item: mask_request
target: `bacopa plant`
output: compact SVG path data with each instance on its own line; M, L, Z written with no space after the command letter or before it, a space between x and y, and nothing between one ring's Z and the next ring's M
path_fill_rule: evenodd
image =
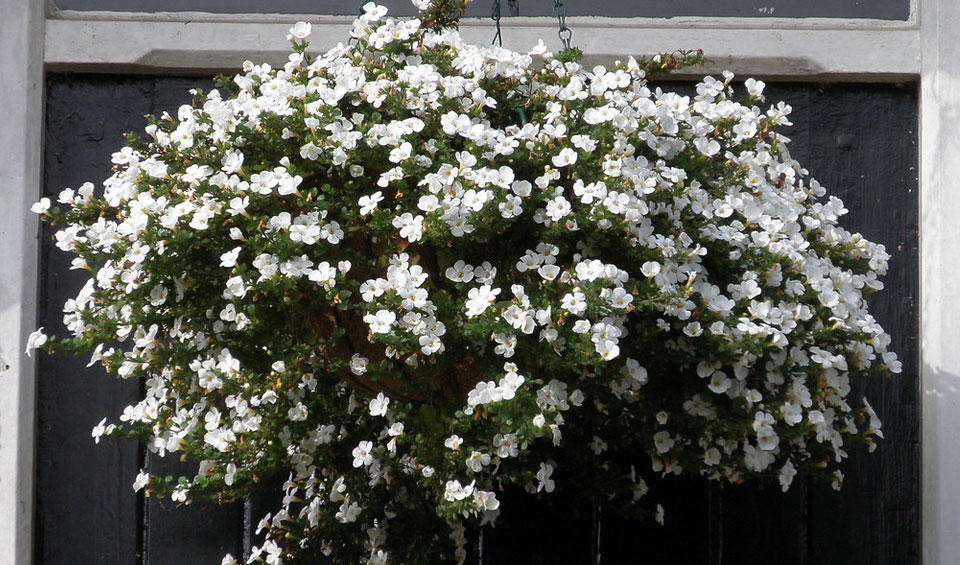
M865 297L880 288L889 257L883 247L837 225L846 210L791 158L779 128L788 124L789 105L764 103L762 82L748 79L735 99L730 74L701 81L691 97L649 86L646 73L669 63L663 59L584 68L568 50L555 57L541 43L528 53L466 43L454 28L392 18L371 2L353 24L352 42L315 57L308 52L309 23L290 29L293 52L282 69L246 63L243 72L170 115L162 115L112 157L116 170L99 191L91 184L60 192L57 208L44 198L33 209L58 229L55 242L92 276L64 309L65 337L31 334L28 346L88 353L109 372L145 382L143 399L97 424L92 434L136 438L153 453L194 461L196 473L173 480L141 472L133 488L188 504L199 497L240 500L269 478L284 478L282 504L259 523L266 537L249 559L273 564L329 555L338 563L464 563L468 525L495 523L504 489L525 488L533 498L564 490L653 514L657 502L642 477L663 474L693 475L730 483L766 479L788 488L800 470L840 486L838 467L851 445L882 437L879 420L865 399L850 399L851 379L901 369L887 335L868 311Z

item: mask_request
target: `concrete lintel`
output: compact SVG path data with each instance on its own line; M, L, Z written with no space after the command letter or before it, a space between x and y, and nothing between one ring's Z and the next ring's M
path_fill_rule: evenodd
M565 19L571 27L592 27L692 29L806 29L837 30L860 29L901 29L918 27L917 9L914 4L907 20L888 20L864 18L832 18L822 17L800 18L764 17L726 17L680 16L663 18L637 17L570 16ZM302 20L326 24L349 24L355 16L348 15L249 13L217 13L193 11L150 12L78 10L61 10L52 5L49 15L50 19L72 20L183 22L262 23L290 23ZM556 28L556 20L551 17L511 16L500 21L503 28L528 27ZM464 17L461 21L461 27L490 27L491 19L487 17Z
M574 29L574 44L586 53L588 65L633 56L645 56L678 49L703 49L710 61L706 67L686 70L687 75L715 73L728 69L741 74L775 79L900 81L916 79L920 71L920 36L916 26L892 26L887 28L799 29L718 28L616 27L588 23L589 19ZM235 21L125 21L57 19L47 21L46 62L51 70L103 70L143 72L188 73L235 70L247 57L274 64L284 63L289 52L285 37L290 24ZM526 51L542 38L551 49L560 47L553 30L539 24L513 25L504 28L505 47ZM315 25L313 50L322 51L349 39L349 23L314 17L321 21ZM461 30L467 40L480 43L489 42L492 37L490 26L464 25Z

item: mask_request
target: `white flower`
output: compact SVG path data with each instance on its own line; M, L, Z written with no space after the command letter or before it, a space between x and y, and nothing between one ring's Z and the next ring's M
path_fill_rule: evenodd
M399 146L390 151L389 160L394 163L399 163L408 160L411 156L412 146L409 142L405 142Z
M654 441L656 450L658 454L664 454L674 447L675 441L666 430L662 430L654 434Z
M578 279L582 281L593 281L604 274L604 266L602 262L598 260L591 260L589 261L582 261L576 265L575 269Z
M633 302L633 296L623 288L615 288L606 297L609 305L618 309L625 309Z
M99 443L101 438L105 434L109 434L113 432L116 426L106 424L106 418L103 418L92 430L91 435L96 443Z
M365 374L367 370L368 362L367 358L363 357L356 353L354 353L350 361L350 368L351 372L355 375L361 375Z
M234 276L227 280L225 288L223 292L223 298L229 300L235 298L242 298L246 295L248 288L244 282L243 278L240 276Z
M458 260L453 266L448 268L445 272L445 276L452 281L465 283L471 281L474 277L474 267L466 263L462 260Z
M444 350L444 346L439 337L429 332L428 334L422 335L418 338L418 342L421 347L421 352L425 355L431 355L438 352L442 352Z
M295 24L289 31L290 35L291 36L297 39L302 40L306 39L311 33L311 24L307 22L300 21Z
M38 202L33 204L30 209L33 213L42 214L46 213L50 209L51 203L50 199L46 197L42 197Z
M223 253L220 257L221 262L219 266L230 268L236 266L236 262L242 247L236 247L230 251Z
M287 414L288 418L292 421L303 421L309 416L307 407L302 403L297 403L296 405L289 409Z
M763 81L759 81L753 78L748 78L744 83L744 85L747 89L749 94L752 96L760 96L765 88L765 84Z
M447 449L454 450L458 450L460 446L463 442L463 439L456 435L452 435L444 440L444 445Z
M537 268L538 274L545 280L550 281L554 280L560 273L560 268L555 265L543 265Z
M887 368L891 373L898 374L902 372L902 365L901 361L899 361L896 353L892 351L887 351L882 354L883 361Z
M465 315L469 317L474 317L478 316L491 306L502 290L498 288L495 289L488 285L472 288L468 293L468 299L465 304Z
M238 150L232 149L227 151L227 152L221 160L222 171L227 174L232 174L241 170L244 159L244 154Z
M867 432L880 438L884 438L882 431L881 432L882 423L880 419L870 403L865 396L862 400L864 406L864 410L869 418L869 427Z
M322 149L318 146L311 142L309 142L301 146L300 152L300 156L303 158L313 160L317 160L322 153Z
M458 480L450 480L445 483L445 491L444 498L448 501L454 502L465 499L472 496L474 491L474 483L470 483L469 485L462 485Z
M330 265L328 262L324 261L317 265L316 268L309 272L308 278L328 290L336 286L337 269Z
M436 195L428 194L429 195L424 195L419 198L417 207L421 210L428 213L432 212L436 210L440 207L440 203Z
M787 492L794 478L798 473L792 462L788 460L781 469L778 474L778 479L783 492Z
M396 314L387 310L382 309L373 314L368 314L364 316L364 321L369 325L372 332L378 334L386 334L390 332L392 326L396 320Z
M561 307L575 315L579 315L585 312L587 307L586 300L586 296L578 290L574 292L565 294L562 299L561 303Z
M547 202L546 211L546 215L552 220L556 222L571 213L572 208L569 202L562 196L557 196Z
M138 492L144 488L149 484L150 476L149 474L142 470L137 474L137 475L133 483L133 488L135 492Z
M712 376L708 385L708 388L715 393L721 394L727 391L731 385L731 380L721 371L715 371Z
M497 510L500 505L495 493L490 491L476 490L474 493L474 501L477 508L484 512L492 512Z
M386 416L388 407L390 403L390 399L381 392L374 398L369 401L369 412L371 416Z
M694 144L697 149L707 157L711 157L719 153L721 146L716 140L699 137L695 139ZM727 216L720 216L723 217L728 217L729 213Z
M577 162L578 156L576 151L570 148L564 148L557 155L552 158L552 163L559 168L575 164Z
M421 215L413 216L410 212L406 212L392 220L392 225L400 230L399 235L411 242L415 242L419 240L423 233L423 225L424 217Z
M360 196L358 203L360 207L359 213L363 216L367 215L377 208L378 203L383 200L382 191L377 191L368 196Z
M554 466L550 462L540 463L540 468L536 476L538 481L537 492L543 491L550 493L554 491L555 485L554 481L550 478L554 470Z
M661 265L658 263L653 261L649 261L644 263L641 267L641 272L645 277L651 278L655 276L660 273L661 269Z
M494 436L494 444L497 450L497 455L502 458L515 457L519 454L519 445L517 435L512 433L506 434L498 434Z
M831 484L831 488L837 491L841 490L842 485L844 476L840 470L834 470L832 479Z
M39 348L45 344L48 340L48 336L43 331L42 327L37 330L29 334L26 344L25 354L30 358L32 355L32 350Z
M466 466L475 473L480 473L483 469L483 467L490 464L491 459L489 454L473 451L468 457L465 462Z
M623 371L627 376L641 384L646 383L648 378L646 369L640 365L638 361L631 358L627 358Z
M335 518L342 523L351 523L357 520L362 511L361 506L356 502L344 502L339 508L338 512L335 514ZM269 564L269 557L267 561Z
M353 465L356 468L363 466L370 466L374 460L372 453L373 445L371 441L364 440L359 442L356 448L353 449L352 454L354 458Z
M229 201L227 212L233 216L245 213L246 208L249 204L249 197L234 197Z
M779 438L771 425L762 425L756 430L758 445L759 448L765 451L770 451L776 449L779 443Z

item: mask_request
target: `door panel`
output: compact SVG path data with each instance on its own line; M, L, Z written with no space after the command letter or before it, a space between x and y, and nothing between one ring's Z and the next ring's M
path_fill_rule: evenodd
M799 477L787 494L774 485L731 487L688 478L649 479L651 495L666 506L666 525L626 520L610 509L560 500L534 506L505 497L501 526L484 534L484 564L595 563L597 542L602 565L664 562L742 565L769 563L811 565L835 564L894 565L919 563L918 241L917 106L916 86L775 84L767 88L768 101L785 100L794 106L791 153L832 193L842 198L850 211L843 224L886 246L893 256L884 291L873 297L871 310L892 336L905 370L901 375L858 383L852 398L866 393L883 420L886 438L872 455L855 449L845 467L846 485L840 494ZM173 473L183 464L148 458L139 445L106 440L95 446L89 430L106 415L116 416L139 395L141 385L85 368L86 361L58 354L41 356L38 388L37 561L45 565L81 563L127 564L218 563L223 552L242 553L257 543L252 531L264 513L274 510L279 484L246 502L222 507L207 503L178 508L169 501L142 500L130 487L141 466ZM173 110L190 99L187 88L212 86L207 79L97 75L50 75L47 90L45 194L53 198L63 188L107 177L111 153L122 146L122 132L143 130L144 114ZM59 329L63 300L74 296L85 277L69 269L69 257L52 246L50 228L42 232L40 326ZM474 531L472 561L479 557ZM543 547L528 546L522 540L534 540Z

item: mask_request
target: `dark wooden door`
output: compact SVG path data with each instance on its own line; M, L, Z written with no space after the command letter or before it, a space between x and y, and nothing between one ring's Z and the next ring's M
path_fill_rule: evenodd
M548 507L504 504L501 526L484 535L484 564L595 564L598 552L602 565L663 563L720 565L782 564L787 565L907 565L920 563L919 448L917 86L858 84L837 85L777 84L768 88L768 101L784 99L794 106L791 153L848 206L845 225L886 246L894 256L884 290L872 302L872 311L892 336L905 370L900 376L857 383L853 398L866 392L884 421L885 439L874 454L854 452L844 469L848 479L840 494L800 479L786 495L775 486L720 487L700 480L671 478L650 485L667 510L665 526L627 521L601 506L575 507L560 500ZM275 498L268 493L246 503L223 506L197 503L184 507L136 495L130 486L139 469L175 475L181 463L149 457L140 445L107 441L95 446L89 430L106 415L114 417L140 393L140 385L85 368L86 360L56 354L39 359L38 407L36 560L40 564L218 564L224 552L240 557L255 541L251 531ZM209 79L101 75L50 75L47 86L45 195L53 197L63 188L107 177L112 153L122 145L122 132L142 130L145 114L172 110L190 100L189 87L210 88ZM63 301L76 295L86 276L69 270L69 257L54 247L47 228L42 237L40 325L59 329ZM521 540L540 540L536 549Z

